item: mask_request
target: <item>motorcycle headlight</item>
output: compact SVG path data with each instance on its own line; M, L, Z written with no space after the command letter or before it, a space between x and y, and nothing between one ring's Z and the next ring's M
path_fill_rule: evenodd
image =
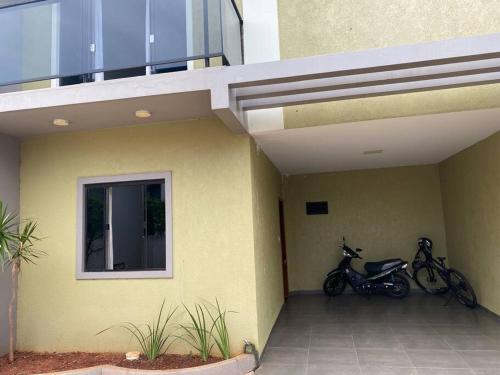
M349 253L348 252L344 250L343 253L344 257L350 257Z

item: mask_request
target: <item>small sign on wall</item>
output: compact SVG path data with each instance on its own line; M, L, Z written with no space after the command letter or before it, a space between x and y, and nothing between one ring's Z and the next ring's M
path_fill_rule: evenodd
M326 201L322 201L318 202L306 202L306 214L309 215L327 215L328 213L328 202Z

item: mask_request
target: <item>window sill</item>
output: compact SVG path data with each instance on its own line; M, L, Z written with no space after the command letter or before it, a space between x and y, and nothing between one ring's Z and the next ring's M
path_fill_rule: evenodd
M101 280L124 279L169 279L173 277L171 271L164 270L166 271L126 271L104 272L77 272L76 277L77 280Z

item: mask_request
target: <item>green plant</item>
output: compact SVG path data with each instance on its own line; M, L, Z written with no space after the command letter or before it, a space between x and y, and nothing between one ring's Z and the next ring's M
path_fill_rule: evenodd
M211 307L215 310L212 314L210 307L209 309L205 304L205 307L212 321L212 327L210 331L215 342L218 348L224 359L229 359L231 354L230 345L229 334L227 325L226 321L226 317L228 313L235 313L232 311L222 310L219 303L216 298L216 305Z
M112 326L105 329L95 335L99 335L114 328L120 328L130 332L139 344L145 356L151 361L155 360L159 356L166 353L168 349L175 339L175 336L168 331L170 321L178 308L170 308L165 318L163 318L163 314L165 305L165 299L162 304L158 315L152 323L145 324L145 329L131 322L125 322L121 324ZM167 344L170 339L171 341L167 346Z
M6 206L0 201L0 260L2 271L7 264L11 267L11 297L8 310L9 332L9 355L8 359L11 364L14 360L14 309L17 299L17 285L18 275L21 270L22 261L29 264L35 264L35 260L46 253L35 248L35 243L41 240L35 234L37 230L37 222L28 220L24 225L19 225L17 219L17 215L8 211Z
M189 316L190 324L186 325L181 324L180 328L184 331L184 335L178 337L184 341L198 352L202 360L203 361L207 361L214 345L211 341L212 335L211 330L207 329L207 322L203 306L199 304L195 304L195 311L191 312L188 307L184 305L185 310Z

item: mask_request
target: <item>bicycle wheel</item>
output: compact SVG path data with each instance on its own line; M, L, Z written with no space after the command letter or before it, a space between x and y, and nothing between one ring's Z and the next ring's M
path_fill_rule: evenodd
M433 267L426 264L414 270L413 274L413 278L419 287L428 293L433 295L438 294L442 294L446 293L449 289L447 282L442 277L440 273Z
M475 308L477 305L477 299L474 290L465 277L465 276L458 271L453 269L449 269L449 273L450 285L452 291L460 303L470 308Z

